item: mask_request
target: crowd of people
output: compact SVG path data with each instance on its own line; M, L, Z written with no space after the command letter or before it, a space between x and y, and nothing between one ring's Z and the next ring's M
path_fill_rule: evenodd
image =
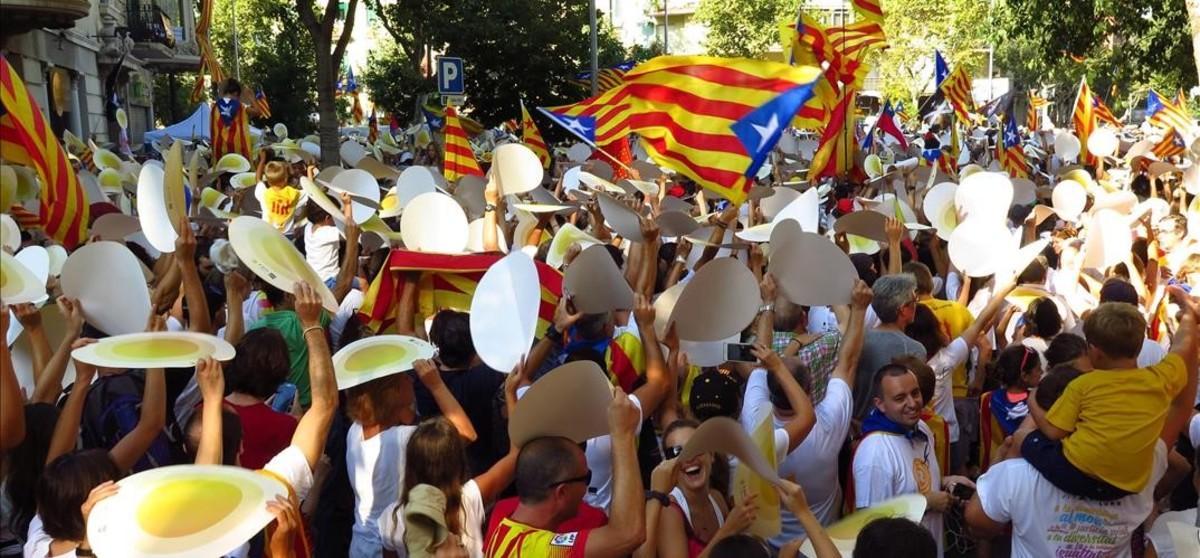
M1059 162L1048 145L1036 200L1007 207L1004 231L1039 249L1010 273L966 273L921 203L933 183L931 166L899 169L875 180L821 185L816 230L794 233L841 248L836 261L812 257L808 265L853 268L836 301L813 305L774 262L777 247L742 240L737 234L772 221L772 198L798 193L768 176L741 206L707 196L685 178L641 162L630 169L601 157L574 163L559 153L531 200L556 209L528 214L491 179L470 193L463 179L444 188L484 225L480 255L522 251L553 272L567 274L595 249L618 270L622 300L594 313L595 293L560 288L523 360L509 371L486 365L468 306L438 307L431 278L445 270L392 266L392 254L405 251L395 216L369 227L353 215L359 198L329 188L330 208L307 191L325 169L264 145L253 156L256 188L238 189L224 173L211 186L230 198L220 211L260 217L293 244L318 282L279 287L238 260L223 218L197 202L179 227L173 254L149 249L133 231L118 239L146 269L150 305L145 332L188 331L219 337L237 349L231 361L200 358L191 369L126 369L91 365L72 354L109 336L93 319L108 301L73 299L51 273L46 302L3 305L0 330L18 329L29 357L18 360L12 334L0 356L1 556L92 556L92 509L121 491L123 480L176 464L210 465L258 471L287 488L265 504L271 523L226 556L710 557L1177 556L1168 523L1195 527L1200 465L1197 331L1200 234L1179 174L1150 178L1137 160L1122 174L1083 168L1137 198L1117 210L1129 227L1104 230L1085 212L1049 211ZM668 303L722 259L752 273L758 288L736 309L706 314L714 323L754 314L721 341L687 338ZM546 416L540 428L556 434L517 440L508 426L525 397L564 367L602 375L612 393L606 416ZM421 339L437 351L348 388L333 355L359 341L387 333ZM779 475L771 491L753 490L742 474L747 459L688 447L713 420L735 420ZM884 235L864 241L834 225L849 214L880 212ZM1128 238L1129 253L1097 265L1090 248L1098 235ZM4 250L53 245L43 231L24 227ZM601 203L606 185L636 218L632 230ZM385 327L374 322L382 278L393 290ZM606 422L605 435L572 439L574 423ZM122 210L117 200L92 204L92 220ZM660 217L679 211L695 222L684 231ZM876 510L864 524L842 521L858 510ZM338 304L336 313L321 298L327 288ZM378 181L383 193L395 187L394 176ZM962 168L958 181L986 170ZM996 259L1008 240L995 238Z

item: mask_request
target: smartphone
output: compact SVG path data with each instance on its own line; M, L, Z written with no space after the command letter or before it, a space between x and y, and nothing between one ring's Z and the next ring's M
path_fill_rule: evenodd
M759 360L753 355L753 344L733 343L726 343L726 361L747 362L753 363Z
M968 485L962 484L956 484L952 487L951 494L960 500L965 501L969 500L975 494L976 490Z
M293 383L285 382L278 387L276 394L272 397L271 408L276 411L283 413L288 413L293 405L293 401L297 394L297 388Z

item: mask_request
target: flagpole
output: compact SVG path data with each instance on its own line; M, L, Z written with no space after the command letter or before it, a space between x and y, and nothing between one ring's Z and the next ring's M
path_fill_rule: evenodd
M598 35L596 9L596 0L589 0L590 10L589 9L590 23L590 70L591 94L593 97L598 95Z
M233 20L232 24L233 28L233 42L235 58L235 70L236 76L239 81L241 80L240 69L240 55L239 42L237 28L237 1L234 0L232 5L233 13Z

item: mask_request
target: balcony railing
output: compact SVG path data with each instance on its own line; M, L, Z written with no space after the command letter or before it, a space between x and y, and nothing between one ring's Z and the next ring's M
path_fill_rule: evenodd
M136 42L147 43L157 43L173 48L175 44L175 39L173 31L174 26L171 19L158 5L151 3L129 2L127 16L127 25L130 35Z

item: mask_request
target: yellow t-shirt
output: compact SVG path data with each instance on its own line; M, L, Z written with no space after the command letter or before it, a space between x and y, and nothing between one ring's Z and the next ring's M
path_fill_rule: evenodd
M559 534L540 529L514 521L510 518L505 518L487 535L484 553L489 558L583 558L589 530Z
M1128 492L1139 493L1147 484L1153 468L1154 448L1159 437L1172 401L1187 383L1187 372L1182 356L1170 354L1158 364L1147 368L1119 370L1098 370L1085 374L1070 382L1062 395L1045 416L1052 426L1071 432L1063 441L1064 454L1068 461L1083 472Z
M293 213L301 194L300 190L285 185L281 187L270 186L265 189L263 201L264 216L269 223L281 231Z
M955 301L950 301L932 298L919 301L931 310L938 320L948 340L952 341L963 333L974 322L974 317L967 307ZM957 366L952 372L952 380L953 398L967 398L968 382L966 363Z

